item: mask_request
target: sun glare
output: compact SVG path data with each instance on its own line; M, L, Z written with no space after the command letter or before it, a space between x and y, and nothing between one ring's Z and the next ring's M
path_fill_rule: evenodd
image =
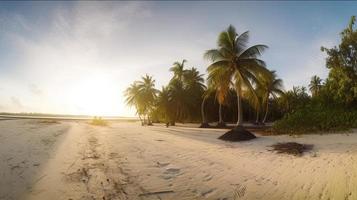
M73 105L77 111L77 113L88 115L98 116L113 115L119 111L114 109L118 108L117 104L119 103L120 94L117 90L115 81L108 76L100 75L94 75L79 80L74 86L71 91L70 97L70 101Z

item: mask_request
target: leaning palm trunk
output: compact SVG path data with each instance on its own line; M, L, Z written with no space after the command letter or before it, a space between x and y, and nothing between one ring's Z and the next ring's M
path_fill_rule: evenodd
M268 113L269 101L268 99L266 102L266 105L265 114L262 122L265 123L267 118Z
M147 125L151 125L149 126L153 125L150 119L149 115L149 113L147 117L148 121Z
M226 127L226 125L224 121L223 122L222 111L222 104L219 104L219 121L217 125L217 127Z
M256 114L256 119L255 123L258 124L259 122L259 117L260 113L259 109L257 109Z
M207 121L204 111L204 107L206 99L207 98L203 98L203 100L201 104L201 109L202 123L207 123Z
M202 124L201 122L200 128L208 128L209 126L209 125L206 118L204 110L206 99L207 98L203 98L201 105L201 110L202 120Z
M143 120L144 124L143 122L144 126L146 125L146 121L145 114L143 116Z
M139 113L138 116L140 120L142 127L144 124L144 123Z

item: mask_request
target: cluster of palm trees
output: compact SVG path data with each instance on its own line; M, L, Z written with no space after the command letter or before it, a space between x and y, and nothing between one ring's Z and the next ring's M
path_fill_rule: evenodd
M192 68L187 70L183 67L187 60L180 62L175 62L169 71L173 72L173 77L168 85L163 87L161 91L157 91L154 87L154 82L152 77L146 75L142 81L135 82L126 90L127 104L135 107L140 117L142 115L145 122L145 115L150 123L149 115L156 113L164 115L165 120L170 121L173 125L176 120L192 117L193 114L202 113L202 127L208 126L205 114L205 101L210 95L214 95L219 104L219 126L225 126L222 115L222 106L231 102L227 102L227 96L232 89L235 91L237 100L237 121L236 126L241 127L243 123L243 118L242 99L246 100L257 111L256 123L265 122L267 118L269 107L269 99L272 97L276 98L283 93L282 80L277 78L276 73L267 69L264 61L259 58L268 46L259 44L258 45L248 46L249 36L249 32L238 34L231 24L227 29L219 34L216 48L208 50L204 53L204 58L212 62L207 68L208 75L207 80L207 88L204 84L203 75L198 72L196 68ZM260 112L265 112L261 120ZM201 112L198 109L201 108Z
M200 74L196 68L185 69L186 59L181 62L175 62L169 70L174 74L168 85L159 90L155 89L155 82L152 77L147 75L143 77L141 81L136 81L125 91L126 101L129 106L134 106L143 125L146 124L151 125L152 123L150 116L155 117L157 119L161 119L165 122L175 126L175 121L181 121L184 119L192 119L199 115L199 109L197 105L201 104L203 94L206 88L204 81L203 74Z
M145 74L140 81L136 81L127 88L125 92L126 100L127 104L130 106L134 106L140 119L142 122L142 124L146 124L151 125L150 117L150 113L152 110L156 100L157 95L157 91L155 88L155 80L151 77L153 76L146 75Z

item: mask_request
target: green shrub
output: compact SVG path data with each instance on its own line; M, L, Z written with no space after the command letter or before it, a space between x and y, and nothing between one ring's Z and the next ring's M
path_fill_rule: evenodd
M108 122L104 120L100 117L94 117L90 123L90 124L98 126L107 126L108 124Z
M320 132L322 131L327 132L347 130L351 128L357 128L357 109L347 110L337 106L308 105L298 109L292 113L287 114L280 120L274 123L272 130L273 134L304 134Z

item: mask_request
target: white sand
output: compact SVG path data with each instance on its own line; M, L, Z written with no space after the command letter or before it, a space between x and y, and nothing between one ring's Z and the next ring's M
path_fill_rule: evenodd
M62 121L58 123L40 123L41 120L0 120L0 199L52 199L110 199L357 199L357 134L306 135L298 138L287 136L260 136L256 140L240 143L225 142L215 139L225 131L223 130L174 127L167 128L163 126L143 127L136 123L113 123L108 127L100 127L89 125L84 122ZM281 141L293 141L315 145L313 151L298 157L270 152L268 146Z

